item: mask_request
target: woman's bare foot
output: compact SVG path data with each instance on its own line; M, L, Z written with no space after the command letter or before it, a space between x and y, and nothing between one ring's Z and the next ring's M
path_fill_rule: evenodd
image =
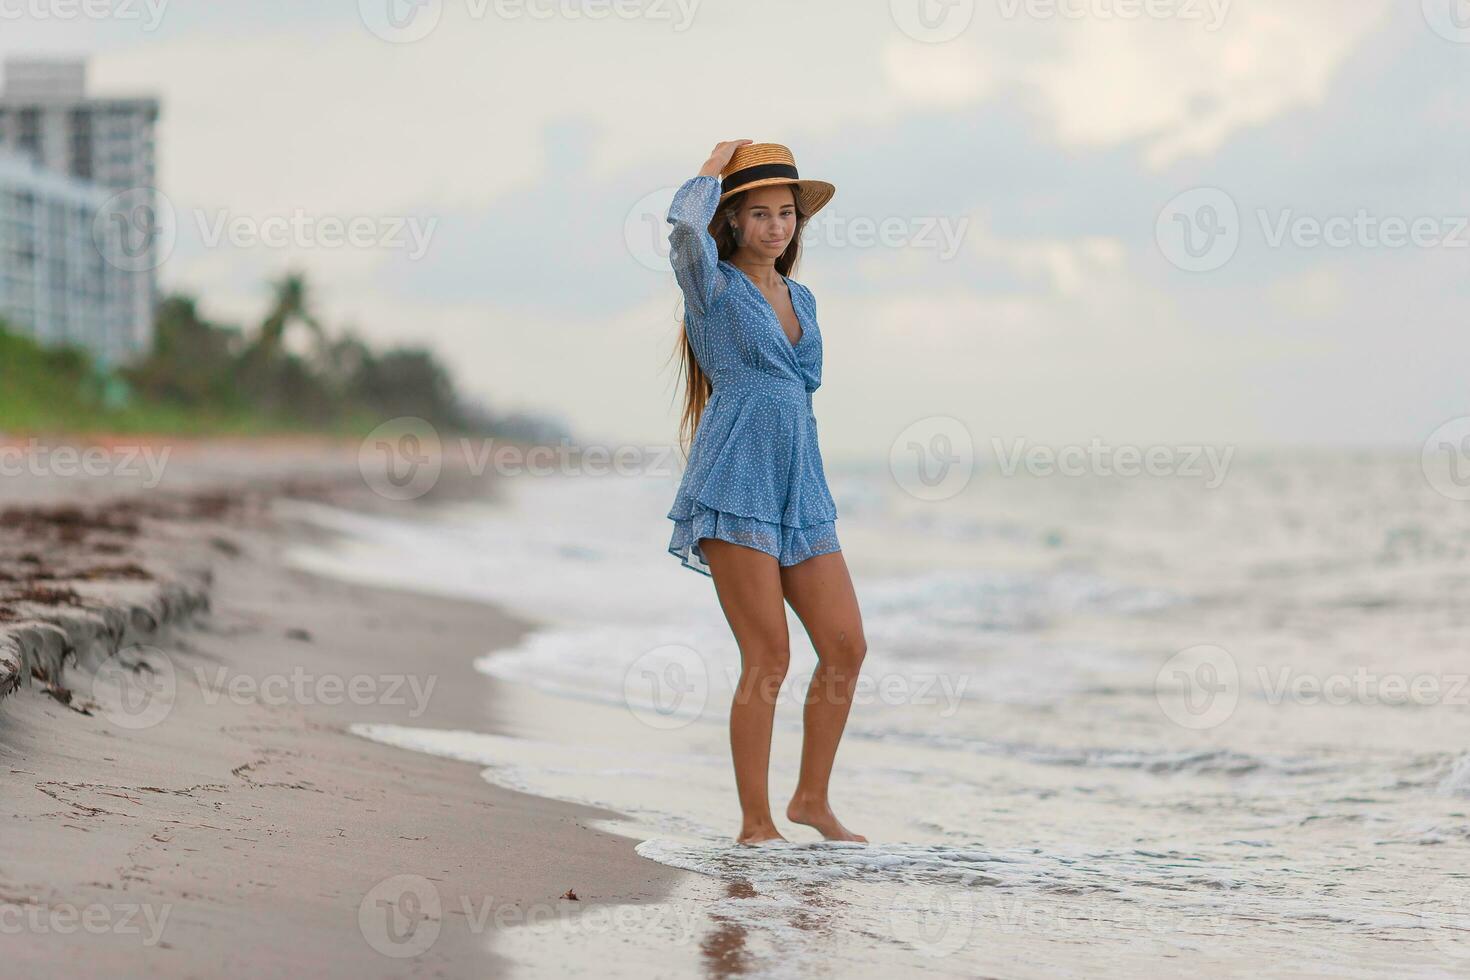
M868 838L849 830L837 819L826 801L810 801L793 798L786 809L787 816L791 821L813 827L819 831L826 840L851 841L866 843Z
M772 840L786 840L772 822L767 824L743 826L736 843L746 845L760 843Z

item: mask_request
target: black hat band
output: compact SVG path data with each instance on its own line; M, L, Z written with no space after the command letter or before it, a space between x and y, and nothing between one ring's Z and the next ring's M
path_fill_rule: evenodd
M754 181L777 177L799 179L796 167L789 164L771 163L751 166L743 169L722 180L722 195Z

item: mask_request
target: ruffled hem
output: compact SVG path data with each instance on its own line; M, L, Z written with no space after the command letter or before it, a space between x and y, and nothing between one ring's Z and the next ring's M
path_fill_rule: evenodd
M724 514L751 518L765 523L804 527L835 520L838 515L823 473L822 461L804 389L794 403L768 389L748 388L727 393L718 388L696 432L686 472L667 517L676 520L688 519L699 505Z
M690 517L674 520L674 528L668 549L685 567L709 576L711 572L699 545L700 538L711 537L756 549L776 557L780 566L789 567L816 556L840 550L833 520L800 527L774 523L717 510L697 502Z

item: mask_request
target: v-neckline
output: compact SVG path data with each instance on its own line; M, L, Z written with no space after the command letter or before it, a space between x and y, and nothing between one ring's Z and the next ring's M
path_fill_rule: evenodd
M778 332L782 339L793 352L806 338L809 331L797 306L797 300L789 278L784 275L780 276L786 285L794 314L801 332L795 344L790 340L778 315L760 287L741 269L728 260L722 260L736 270L754 290L770 312L777 325Z

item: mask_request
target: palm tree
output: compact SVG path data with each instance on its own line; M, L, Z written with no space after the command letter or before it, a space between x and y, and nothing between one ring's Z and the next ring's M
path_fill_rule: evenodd
M262 322L254 342L244 355L247 364L253 362L268 364L276 359L282 347L286 330L295 322L301 322L311 331L318 351L323 350L327 344L323 327L311 310L305 278L300 272L289 272L274 285L274 301L266 317Z

